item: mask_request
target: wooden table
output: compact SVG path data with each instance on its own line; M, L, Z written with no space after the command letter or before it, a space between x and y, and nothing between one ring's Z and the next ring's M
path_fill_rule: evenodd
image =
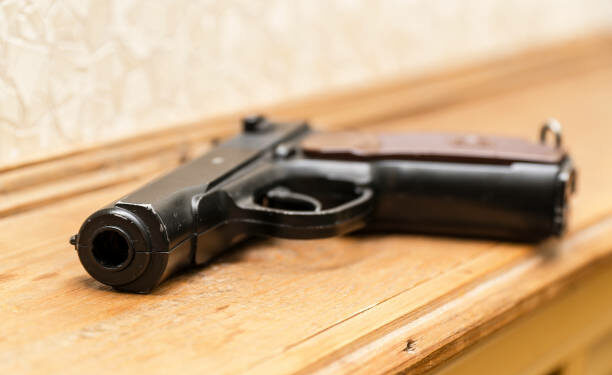
M541 121L552 115L564 123L565 141L579 166L579 183L569 232L563 240L533 245L397 234L347 237L313 241L252 240L208 266L177 276L147 296L117 293L89 278L67 241L88 214L157 175L206 150L214 139L236 133L241 112L113 143L89 147L41 160L34 160L0 168L0 373L182 373L226 374L349 373L425 372L432 369L444 373L471 373L497 368L496 373L552 371L559 366L577 370L606 366L606 332L612 331L612 94L612 38L594 37L420 78L397 79L370 86L260 109L279 118L308 118L319 129L364 128L371 130L462 130L535 138ZM514 359L500 367L500 363L511 354Z

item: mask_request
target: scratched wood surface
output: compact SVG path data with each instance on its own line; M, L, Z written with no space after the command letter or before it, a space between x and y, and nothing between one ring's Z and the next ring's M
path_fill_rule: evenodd
M496 330L553 298L591 271L612 269L612 146L612 38L594 37L469 67L422 77L401 79L257 110L285 118L308 118L320 129L361 128L372 130L440 130L473 131L535 138L541 120L553 115L564 123L564 138L579 167L580 176L569 233L563 240L531 245L409 235L363 235L311 241L253 240L206 266L175 277L147 296L116 293L86 276L67 240L88 214L157 175L206 150L212 140L236 132L238 113L183 126L179 131L164 131L106 145L96 145L66 154L0 168L0 373L217 373L237 374L248 371L258 374L423 372L445 361Z

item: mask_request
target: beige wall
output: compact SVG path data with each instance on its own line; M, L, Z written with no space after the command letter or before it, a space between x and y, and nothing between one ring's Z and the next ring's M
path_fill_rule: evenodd
M266 1L242 0L174 1L104 0L36 1L0 1L0 165L161 126L166 126L240 108L377 80L381 78L449 65L592 32L612 26L612 0L569 1L557 0L432 0L386 1L309 0L303 1L276 0Z

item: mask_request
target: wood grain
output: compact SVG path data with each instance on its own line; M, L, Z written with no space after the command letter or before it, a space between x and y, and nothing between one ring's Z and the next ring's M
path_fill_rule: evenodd
M612 368L612 314L608 313L612 310L612 272L594 272L581 279L577 286L571 289L484 340L434 371L431 375L462 375L485 374L508 375L538 375L558 373L566 375L609 375Z
M164 130L139 135L111 143L89 146L82 149L40 160L31 160L12 165L0 166L0 217L26 210L33 205L24 203L24 194L39 197L29 201L35 204L58 200L70 196L55 188L46 186L60 179L73 178L83 181L72 189L71 195L92 191L108 186L108 180L89 178L87 174L103 171L122 176L121 182L129 175L133 179L145 177L151 173L146 167L140 174L131 165L145 159L166 165L163 170L197 156L210 147L211 142L237 132L240 117L246 114L260 112L281 119L309 119L315 127L324 130L357 128L377 123L415 118L422 114L430 114L466 103L556 80L606 68L612 64L612 38L604 35L512 56L475 66L460 68L445 72L433 73L420 78L398 78L362 89L317 96L297 102L285 103L264 108L246 109L240 113L234 113ZM123 168L131 168L133 172L123 173Z
M212 138L232 133L231 116L201 125L185 125L185 134L169 132L146 136L139 141L95 146L72 154L5 167L0 177L2 189L0 245L0 373L135 373L236 373L275 374L298 373L390 373L400 371L419 373L438 365L565 290L594 269L612 270L612 175L605 172L612 163L612 125L612 42L605 36L430 77L422 80L406 79L371 88L278 106L273 113L290 117L308 117L328 128L364 127L389 130L460 130L535 137L540 121L554 115L565 125L565 140L580 169L579 192L574 202L570 233L560 242L547 242L537 246L448 238L404 235L351 236L313 241L252 240L208 265L173 278L149 295L119 294L87 277L68 241L87 214L135 188L153 176L204 150Z

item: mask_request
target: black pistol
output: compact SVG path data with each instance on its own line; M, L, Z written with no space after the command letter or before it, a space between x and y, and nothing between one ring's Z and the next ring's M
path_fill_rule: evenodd
M359 229L377 231L396 231L479 237L517 241L535 241L562 234L566 225L569 199L575 188L575 172L571 159L561 146L561 128L554 119L542 126L539 143L513 138L467 134L411 133L313 132L306 123L276 123L260 116L243 119L243 132L196 159L112 203L89 216L71 240L85 269L94 279L123 291L146 293L178 270L203 263L248 236L268 236L299 239L331 237ZM554 136L554 142L546 142L549 135Z

